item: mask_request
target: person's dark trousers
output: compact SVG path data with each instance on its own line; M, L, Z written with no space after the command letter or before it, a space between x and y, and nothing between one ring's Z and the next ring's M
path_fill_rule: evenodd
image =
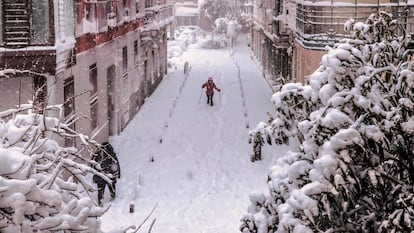
M116 179L111 181L113 182L109 184L108 183L109 192L110 190L110 195L112 200L115 198L116 194Z
M261 160L261 152L257 151L259 152L255 152L255 159L256 161Z
M97 183L98 191L98 205L101 206L103 195L104 197L104 192L106 184L107 183Z
M107 185L110 192L111 198L112 199L114 199L116 195L116 188L115 186L116 182L109 183L103 182L105 183L99 183L97 184L98 188L98 205L101 205L103 197L104 197L105 186Z
M207 95L207 104L211 104L209 105L213 106L213 94L209 95Z

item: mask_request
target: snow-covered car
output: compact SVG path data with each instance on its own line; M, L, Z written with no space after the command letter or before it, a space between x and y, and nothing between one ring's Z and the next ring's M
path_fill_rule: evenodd
M179 34L180 34L179 37L190 37L195 39L196 37L200 36L204 36L204 32L197 26L180 26L178 30Z
M201 32L202 32L201 28L199 26L193 25L188 25L186 26L180 26L178 29L178 31L182 32L185 31L192 31L196 33Z

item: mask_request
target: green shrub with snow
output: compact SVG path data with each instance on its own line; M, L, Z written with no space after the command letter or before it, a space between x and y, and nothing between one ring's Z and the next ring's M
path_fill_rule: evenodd
M298 137L301 143L298 152L290 152L280 158L272 168L268 177L269 194L254 194L250 196L251 204L242 220L240 231L244 233L294 232L410 232L414 227L414 134L414 63L412 58L413 52L408 46L410 40L395 19L389 13L381 12L369 17L365 23L349 20L345 25L345 29L351 33L352 38L343 40L332 48L322 57L320 68L310 75L306 85L292 83L284 85L280 92L274 94L272 98L277 113L269 123L265 123L264 137L268 137L278 144L288 143L290 137Z
M76 162L82 160L78 149L62 147L54 140L59 137L81 138L83 149L87 148L91 149L94 142L83 135L71 130L69 126L61 122L56 118L34 113L32 104L26 104L17 109L11 109L0 113L0 232L7 233L25 232L23 233L40 232L100 232L100 224L98 217L103 214L103 210L96 205L88 193L95 189L86 175L90 173L99 174L85 162L81 163ZM45 110L62 112L61 106L50 106Z

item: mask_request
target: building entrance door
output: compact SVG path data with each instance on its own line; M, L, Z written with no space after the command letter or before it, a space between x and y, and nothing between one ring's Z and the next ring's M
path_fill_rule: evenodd
M116 134L117 130L117 117L115 107L115 65L112 65L107 68L107 94L108 108L107 110L109 126L109 134L110 136Z

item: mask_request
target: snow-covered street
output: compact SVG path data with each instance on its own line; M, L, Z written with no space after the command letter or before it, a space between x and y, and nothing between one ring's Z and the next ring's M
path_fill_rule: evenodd
M337 232L414 233L414 1L346 1L208 0L122 0L66 0L45 1L3 0L0 7L0 233L304 233Z
M270 99L272 92L251 58L245 39L241 38L233 51L228 49L212 50L190 49L173 61L176 67L170 68L169 73L156 90L121 134L111 139L121 164L121 178L117 184L117 197L113 202L109 202L109 194L106 189L104 203L113 205L101 219L103 228L106 232L125 228L130 225L137 225L148 215L153 207L157 206L149 221L137 232L146 232L152 220L156 219L151 232L158 233L223 233L238 232L239 221L249 204L249 193L256 190L262 192L266 190L266 178L269 166L279 153L286 151L287 147L264 147L264 160L254 163L250 162L251 147L248 143L248 127L254 127L261 120L267 119L266 112L272 112L273 108ZM206 105L206 98L201 86L211 75L221 92L215 92L213 107ZM188 61L190 69L188 77L183 74L184 64ZM129 204L135 204L135 213L129 213Z

